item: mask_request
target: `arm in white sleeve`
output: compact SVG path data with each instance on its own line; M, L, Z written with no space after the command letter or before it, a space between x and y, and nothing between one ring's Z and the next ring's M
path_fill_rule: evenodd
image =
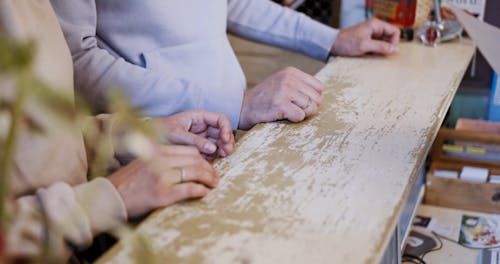
M300 52L323 61L327 59L330 50L336 38L338 31L332 28L313 20L307 16L268 0L228 0L229 4L228 9L228 31L233 34L252 40Z
M63 0L50 0L53 6L63 30L67 42L72 54L74 66L75 88L101 110L105 109L106 102L105 98L109 89L119 87L124 91L133 106L139 108L148 115L156 117L168 115L185 110L203 108L202 96L198 88L187 80L168 73L159 73L133 64L117 56L98 46L98 39L96 31L97 23L97 17L95 0L81 0L77 1Z

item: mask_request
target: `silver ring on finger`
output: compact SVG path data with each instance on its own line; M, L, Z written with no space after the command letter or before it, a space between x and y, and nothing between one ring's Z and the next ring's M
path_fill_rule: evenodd
M181 183L185 182L185 170L181 167L176 168L179 170L179 183Z
M308 100L306 106L305 105L304 110L310 107L312 103L312 101L310 97L308 97Z

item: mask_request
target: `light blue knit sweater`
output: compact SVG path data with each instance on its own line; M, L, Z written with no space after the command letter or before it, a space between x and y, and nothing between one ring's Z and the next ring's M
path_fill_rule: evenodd
M321 60L326 58L337 34L336 30L320 24L305 16L266 0L78 0L51 0L62 27L74 60L76 89L99 107L104 107L107 89L118 86L125 91L133 105L141 109L149 116L158 117L192 109L200 109L227 114L235 130L237 126L246 82L244 75L226 36L227 32L250 39L299 51Z

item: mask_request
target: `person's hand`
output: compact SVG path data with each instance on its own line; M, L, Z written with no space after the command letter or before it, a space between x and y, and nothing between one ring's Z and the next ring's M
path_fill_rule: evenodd
M239 125L239 129L248 129L258 123L287 119L292 122L299 122L303 120L307 117L316 113L319 105L322 101L321 94L324 88L323 84L319 80L293 67L289 67L281 71L272 75L261 83L245 92L240 116Z
M380 20L376 19L372 19L349 28L344 29L339 32L330 52L334 55L347 56L359 56L368 53L373 53L387 55L398 52L397 44L398 44L400 36L400 30L396 27Z
M219 178L215 171L209 163L203 159L195 147L167 145L165 146L157 146L155 150L157 152L147 161L139 159L132 162L111 175L108 178L115 187L120 195L125 205L129 217L133 218L144 214L159 207L168 206L185 199L202 197L208 194L209 190L218 184Z
M159 124L165 134L166 139L170 144L185 145L191 145L196 147L200 152L208 157L212 157L218 155L224 157L230 154L233 150L235 142L230 122L226 116L222 114L203 111L187 111L156 120Z

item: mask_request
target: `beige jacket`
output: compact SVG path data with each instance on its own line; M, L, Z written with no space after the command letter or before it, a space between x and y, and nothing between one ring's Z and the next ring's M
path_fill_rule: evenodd
M81 247L88 245L95 234L113 228L127 217L124 205L117 191L107 179L101 178L87 182L87 163L82 133L77 129L71 129L55 122L52 116L37 104L36 100L28 100L26 110L43 128L44 134L23 133L18 139L10 190L14 200L11 223L7 231L7 249L10 254L39 254L43 243L49 242L51 251L58 256L67 255L66 242ZM73 73L71 57L59 25L48 0L0 0L0 30L19 41L34 40L37 48L33 71L36 76L45 83L66 93L73 93ZM0 73L0 98L12 98L16 83L13 78Z

